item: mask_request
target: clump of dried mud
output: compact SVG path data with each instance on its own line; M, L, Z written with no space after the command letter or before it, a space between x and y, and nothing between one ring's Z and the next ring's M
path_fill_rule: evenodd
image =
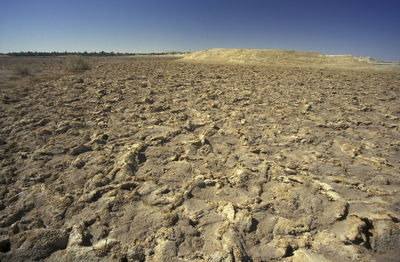
M400 132L399 128L400 106L400 77L398 73L373 70L358 70L296 66L291 67L193 63L178 61L120 59L93 62L92 70L79 74L69 74L32 82L30 77L1 85L0 130L0 261L42 260L47 261L361 261L395 261L399 258L400 234ZM56 66L48 66L46 70L58 70Z

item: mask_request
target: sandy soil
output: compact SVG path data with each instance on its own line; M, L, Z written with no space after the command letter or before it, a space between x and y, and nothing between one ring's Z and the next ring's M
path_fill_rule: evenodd
M400 72L400 62L377 61L370 57L357 57L350 55L326 55L315 52L309 52L290 50L260 49L259 50L251 49L219 48L215 48L213 49L188 53L184 58L185 61L190 61L211 63L224 63L252 65L296 67L302 66L316 68L336 68L358 70L367 70ZM384 66L375 66L377 65L386 65Z
M62 73L62 62L49 59L39 63L31 62L36 69L34 76L21 77L12 75L11 62L1 60L0 151L0 261L262 261L397 261L400 256L400 129L400 77L398 73L370 69L356 70L310 66L296 66L189 63L182 61L113 59L94 61L92 70L78 74Z

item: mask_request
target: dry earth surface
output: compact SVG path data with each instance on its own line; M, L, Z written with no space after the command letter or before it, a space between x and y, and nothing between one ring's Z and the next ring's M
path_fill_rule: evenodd
M400 256L400 129L400 74L394 69L386 70L358 61L338 63L302 63L296 58L291 62L280 63L279 59L261 64L232 64L234 57L214 63L198 62L192 54L183 60L98 59L92 62L92 69L82 73L64 73L63 58L49 59L0 58L0 261L7 261L281 261L398 261ZM31 76L22 77L12 74L12 66L19 62L30 63L33 70ZM343 68L343 63L352 68Z

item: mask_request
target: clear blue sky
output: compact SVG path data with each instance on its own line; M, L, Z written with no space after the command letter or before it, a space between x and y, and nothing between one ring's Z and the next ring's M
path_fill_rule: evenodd
M195 0L77 0L0 0L0 52L23 51L97 51L138 52L181 51L202 50L217 47L252 48L259 49L290 49L320 52L326 54L352 54L358 56L371 56L377 59L400 60L400 0L273 0L255 1Z

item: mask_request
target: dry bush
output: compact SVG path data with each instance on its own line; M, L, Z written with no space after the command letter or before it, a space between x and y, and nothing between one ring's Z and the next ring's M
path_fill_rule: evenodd
M18 75L22 75L25 76L30 75L31 69L27 64L19 64L15 66L14 70Z
M72 56L67 58L67 69L72 72L74 72L88 70L91 68L90 65L89 61L85 58L81 56Z

